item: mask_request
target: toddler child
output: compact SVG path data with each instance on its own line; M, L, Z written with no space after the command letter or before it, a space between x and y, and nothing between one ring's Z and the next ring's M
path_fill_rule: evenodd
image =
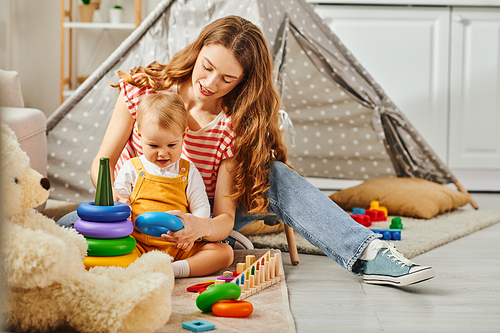
M210 217L210 206L202 177L194 165L181 157L183 140L187 132L187 114L183 101L176 93L159 93L144 96L139 105L136 118L137 133L142 144L143 155L132 158L125 163L118 172L114 184L115 196L117 193L117 200L130 205L132 210L132 222L143 212L180 210L204 218ZM208 267L212 268L213 273L230 265L233 259L232 247L223 243L211 243L200 239L193 243L170 243L159 237L150 236L142 233L135 228L132 234L137 243L136 250L139 255L154 250L166 252L174 258L173 267L175 277L182 277L206 275ZM204 256L199 255L204 251Z

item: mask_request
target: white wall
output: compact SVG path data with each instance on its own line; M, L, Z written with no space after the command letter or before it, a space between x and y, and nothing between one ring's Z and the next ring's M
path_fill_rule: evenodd
M29 107L40 109L48 116L54 112L59 105L60 99L59 95L60 57L60 0L0 0L0 68L7 70L15 70L19 72L25 105ZM123 4L125 11L125 19L133 21L133 8L134 0L100 0L104 1ZM143 0L143 18L152 10L160 0ZM99 49L95 59L106 59L108 54L99 54Z
M59 2L52 0L3 0L2 7L10 9L6 17L2 16L1 26L6 28L4 33L0 34L0 43L2 51L0 67L9 70L15 70L19 72L25 105L29 107L38 108L48 115L58 107L59 72Z

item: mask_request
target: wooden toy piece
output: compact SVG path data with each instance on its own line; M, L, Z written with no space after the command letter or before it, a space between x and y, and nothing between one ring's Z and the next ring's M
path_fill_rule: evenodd
M388 211L386 207L382 206L380 206L378 201L371 201L370 206L370 210L376 210L383 211L386 218L387 218L388 214Z
M391 221L390 227L388 228L393 229L403 229L403 225L401 221L401 217L394 217Z
M255 255L247 255L246 258L246 266L245 268L247 269L252 266L255 261Z
M216 280L215 283L216 286L227 282L223 281L225 280Z
M270 278L271 279L275 278L275 258L270 258L269 264Z
M226 278L233 278L233 273L229 271L224 271L223 273L223 277Z
M96 189L95 201L95 205L100 206L113 206L114 204L110 173L109 164L109 158L101 157L100 162L98 175L98 179Z
M250 286L248 287L252 288L255 288L255 275L251 275L249 280Z
M280 257L280 253L276 253L274 256L275 262L275 274L276 276L280 276L280 261L281 263Z
M270 251L267 251L266 254L257 260L249 267L243 270L230 281L222 276L217 279L228 282L214 287L198 295L199 297L209 291L212 292L214 288L221 287L228 284L236 285L240 291L240 296L236 299L241 300L250 296L274 284L283 280L283 276L279 274L280 272L280 255L276 254L272 259L270 256ZM237 266L246 267L246 262L244 263L238 263Z
M182 328L189 330L193 332L201 332L205 331L214 330L215 329L215 325L206 321L202 320L196 320L188 322L183 322L182 324Z
M214 281L208 281L201 283L188 287L187 286L187 291L190 292L198 292L200 289L205 288L212 284L214 284Z
M396 241L401 240L401 230L391 229L369 229L371 230L375 233L380 234L382 235L384 240L394 240Z
M278 282L282 281L283 276L279 274L280 268L276 269L280 262L280 257L278 253L272 259L270 256L270 251L267 251L262 257L257 260L249 267L239 274L246 279L243 281L249 281L249 289L243 287L243 291L238 300L241 300L254 294ZM230 282L232 283L236 283L237 277ZM274 278L271 278L271 272L274 271ZM240 280L240 286L242 283ZM244 285L247 282L243 282Z
M216 279L219 280L220 280L224 282L231 282L234 278L235 277L225 278L222 276L221 276Z
M241 274L246 268L246 263L238 263L237 266L237 270L236 270L238 274Z

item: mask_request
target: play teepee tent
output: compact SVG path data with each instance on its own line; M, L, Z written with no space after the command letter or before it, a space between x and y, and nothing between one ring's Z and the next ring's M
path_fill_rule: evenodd
M238 15L251 21L260 27L268 43L274 60L276 84L281 94L285 109L294 125L294 133L290 147L290 161L303 176L360 180L390 176L422 178L442 184L455 183L460 190L466 192L408 121L334 34L321 20L304 0L244 0L236 1L214 0L164 0L98 69L54 113L48 120L48 175L53 185L52 198L73 201L93 200L94 189L89 176L90 166L106 130L118 92L107 84L118 82L117 71L130 69L139 65L147 65L155 60L166 64L174 53L194 40L204 26L215 19L228 15Z

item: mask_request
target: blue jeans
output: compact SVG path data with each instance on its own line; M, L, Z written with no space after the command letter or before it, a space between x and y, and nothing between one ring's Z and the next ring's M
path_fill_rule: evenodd
M279 162L272 162L269 177L270 187L268 191L269 205L268 210L276 214L279 219L299 233L303 237L340 265L350 271L358 258L369 243L377 237L372 231L354 221L348 214L308 181L283 163ZM263 216L255 215L247 214L241 210L236 211L234 230L238 230ZM70 213L63 217L57 222L59 225L71 227L78 218L75 211Z

